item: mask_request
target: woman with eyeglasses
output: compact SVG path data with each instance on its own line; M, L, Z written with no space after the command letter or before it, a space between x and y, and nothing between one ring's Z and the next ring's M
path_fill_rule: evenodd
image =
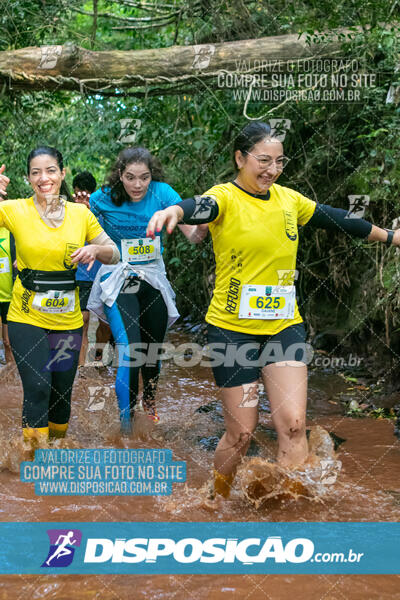
M400 231L392 232L377 227L360 218L349 219L345 210L318 204L299 193L276 183L288 160L283 153L282 143L272 136L269 125L261 122L249 123L239 134L234 141L234 160L238 172L234 181L214 186L203 195L188 199L154 214L148 225L147 235L152 236L164 226L171 232L177 223L198 224L208 223L212 237L216 263L216 281L213 296L207 314L209 351L213 353L211 364L216 382L221 391L226 429L217 447L214 462L214 493L228 498L237 466L246 453L258 421L258 380L261 375L270 403L273 423L278 435L278 463L285 467L293 468L303 464L309 455L306 436L307 360L306 333L297 305L294 285L298 239L298 225L310 225L331 230L339 230L350 236L400 245Z

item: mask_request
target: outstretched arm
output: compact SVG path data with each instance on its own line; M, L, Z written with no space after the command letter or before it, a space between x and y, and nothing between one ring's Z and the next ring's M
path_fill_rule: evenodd
M378 227L363 219L359 218L349 218L346 210L325 205L317 204L315 212L306 225L325 229L329 231L339 231L347 233L353 237L365 239L371 242L375 241L390 242L397 246L400 245L400 230L395 231L392 239L392 233L383 228Z
M370 234L367 239L372 242L373 241L378 241L386 243L389 247L391 245L400 246L400 229L393 231L385 229L372 225L372 229Z
M165 225L168 233L172 233L178 222L191 225L200 225L212 222L217 218L219 210L218 205L214 197L208 196L196 196L193 198L189 198L182 201L161 211L156 211L148 223L146 236L154 238L156 232L160 232Z
M208 224L203 224L195 226L183 224L181 225L178 224L178 227L182 233L183 233L190 243L197 244L201 243L207 235L208 231Z

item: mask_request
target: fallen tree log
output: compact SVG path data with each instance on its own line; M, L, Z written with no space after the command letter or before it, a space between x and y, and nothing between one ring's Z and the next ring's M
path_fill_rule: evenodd
M9 51L0 51L0 83L3 87L3 94L7 89L30 90L75 90L83 92L108 91L138 87L142 94L145 87L151 95L151 86L157 86L157 95L165 87L180 86L184 83L193 84L200 79L213 80L223 71L245 74L268 68L283 72L287 70L289 61L322 57L333 57L339 53L344 37L352 37L357 33L358 28L322 34L318 37L294 34L264 38L194 46L180 46L128 51L90 51L69 43L62 46L31 47Z

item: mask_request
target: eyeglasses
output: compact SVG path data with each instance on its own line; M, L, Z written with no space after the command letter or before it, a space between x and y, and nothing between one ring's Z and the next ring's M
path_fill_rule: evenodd
M287 165L290 160L288 157L284 156L279 157L275 160L271 157L266 155L262 156L257 156L249 152L245 153L254 157L259 163L260 167L267 168L274 164L278 170L283 170Z

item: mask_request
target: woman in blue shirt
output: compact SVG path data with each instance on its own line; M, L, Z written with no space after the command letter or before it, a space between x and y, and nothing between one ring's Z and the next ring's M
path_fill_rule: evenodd
M155 403L155 396L160 367L159 356L167 329L179 316L174 303L175 295L166 277L164 263L162 257L163 247L160 233L154 240L146 237L147 223L155 212L178 203L181 199L177 192L164 182L161 165L145 147L125 148L119 155L104 186L90 197L91 210L98 217L102 216L104 229L121 251L122 262L114 268L100 269L87 306L101 316L102 308L109 323L119 351L116 390L120 411L122 432L130 432L138 392L139 374L141 370L143 385L143 408L154 424L159 421ZM205 237L207 231L188 225L181 225L180 229L191 242L198 243Z

